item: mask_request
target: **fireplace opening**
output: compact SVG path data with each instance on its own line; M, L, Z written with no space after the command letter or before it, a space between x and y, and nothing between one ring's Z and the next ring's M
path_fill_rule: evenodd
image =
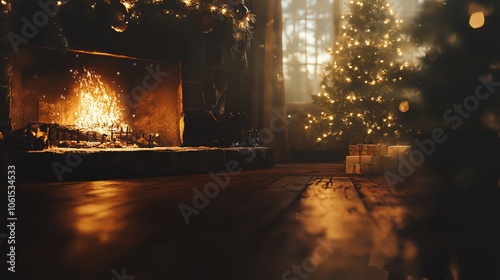
M75 73L77 81L72 94L72 98L66 102L73 105L64 106L70 111L66 114L69 119L64 122L69 123L74 123L75 128L85 131L91 131L98 132L103 134L122 131L129 131L129 127L124 120L124 105L120 100L120 94L117 94L106 82L102 80L101 76L93 71L90 71L84 68L83 73L72 70L70 71ZM54 115L49 113L49 117ZM66 99L62 95L62 99ZM59 106L55 105L56 109ZM55 114L60 116L60 113Z
M175 62L161 62L108 54L72 51L63 55L52 50L40 48L27 48L15 56L12 62L12 81L11 118L20 150L38 150L53 147L94 148L157 147L181 146L183 130L182 94L180 76L180 64Z

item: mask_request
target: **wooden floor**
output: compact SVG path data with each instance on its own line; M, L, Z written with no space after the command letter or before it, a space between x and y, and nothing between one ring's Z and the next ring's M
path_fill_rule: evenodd
M432 209L431 200L418 207L408 202L408 198L419 200L422 196L420 190L390 191L383 177L345 176L342 164L290 164L276 166L271 169L245 172L235 175L212 174L127 180L19 185L17 189L16 268L16 279L91 279L139 280L168 279L309 279L356 280L411 279L407 276L430 274L437 275L440 269L453 271L451 262L434 262L436 268L422 265L417 259L422 256L421 244L406 235L402 235L414 220L425 219L426 210ZM206 200L194 197L208 185L209 196ZM193 213L186 219L181 213L180 207ZM217 192L213 183L225 186ZM443 249L437 244L434 250Z

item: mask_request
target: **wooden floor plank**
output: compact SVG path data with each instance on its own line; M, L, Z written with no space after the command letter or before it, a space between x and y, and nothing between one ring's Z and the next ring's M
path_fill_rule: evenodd
M42 274L44 279L68 279L68 274L72 280L112 279L111 270L125 267L128 274L142 280L173 279L236 279L240 280L267 279L304 279L298 275L282 278L284 274L294 266L300 266L319 249L328 247L327 258L317 263L317 269L307 276L313 280L387 280L387 274L381 267L385 260L398 251L398 241L391 226L405 214L380 185L371 185L357 177L346 177L340 164L297 164L293 165L278 165L275 169L246 171L228 178L228 185L197 214L191 216L191 223L187 226L178 208L181 203L192 206L195 190L203 191L205 186L215 181L210 174L140 179L66 183L62 184L20 184L17 190L18 216L24 218L17 229L19 245L16 255L21 263L31 270L22 269L19 275L20 279L33 279Z

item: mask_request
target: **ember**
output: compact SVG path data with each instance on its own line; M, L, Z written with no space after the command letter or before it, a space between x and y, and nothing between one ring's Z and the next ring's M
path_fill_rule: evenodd
M76 118L75 125L78 129L85 130L96 131L102 133L108 133L112 131L125 131L127 126L122 119L122 114L123 108L120 107L120 101L116 93L107 85L101 80L101 76L84 68L83 75L78 78L77 86L74 90L78 99L78 106L74 114ZM75 74L79 73L75 70Z

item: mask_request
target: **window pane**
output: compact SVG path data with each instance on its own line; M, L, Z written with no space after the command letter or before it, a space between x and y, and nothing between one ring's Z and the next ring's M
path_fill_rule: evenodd
M283 39L285 82L285 86L287 102L292 103L308 103L312 102L311 95L317 94L320 90L320 84L323 66L330 60L330 56L326 50L334 44L334 21L333 17L334 9L333 1L341 1L338 6L340 11L337 11L340 15L347 11L347 1L339 0L282 0L283 10ZM397 14L399 18L409 21L415 15L419 8L420 0L389 0ZM305 76L299 76L300 72Z
M312 102L311 95L316 94L319 89L323 65L331 58L325 50L333 45L333 19L332 15L333 7L333 0L283 0L283 37L285 84L287 103L308 103Z

